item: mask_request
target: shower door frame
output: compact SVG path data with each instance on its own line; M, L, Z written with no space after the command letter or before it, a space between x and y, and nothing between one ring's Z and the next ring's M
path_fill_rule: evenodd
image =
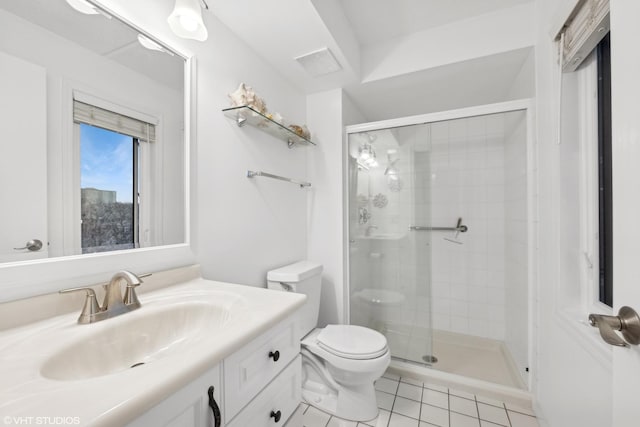
M534 334L538 324L536 303L538 294L536 249L537 245L537 184L538 180L537 171L537 152L534 134L534 104L531 98L504 102L404 117L346 126L343 141L343 222L344 226L343 237L343 279L344 283L343 306L344 318L347 324L351 324L350 299L350 265L349 238L350 234L349 211L349 136L356 133L453 120L493 114L524 111L526 115L527 189L527 235L528 243L527 247L528 309L528 360L529 370L526 380L527 387L530 392L532 385L532 372L536 371L537 364Z

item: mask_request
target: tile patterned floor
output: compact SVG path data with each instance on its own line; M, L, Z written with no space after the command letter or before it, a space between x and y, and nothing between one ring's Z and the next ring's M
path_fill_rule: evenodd
M358 423L334 417L304 403L299 404L298 411L303 412L303 427L507 427L539 427L532 410L470 393L408 378L386 373L375 385L380 413L376 420L363 423Z

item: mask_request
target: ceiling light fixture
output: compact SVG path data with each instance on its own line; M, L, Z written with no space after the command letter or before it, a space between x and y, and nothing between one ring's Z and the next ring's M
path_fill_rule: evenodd
M198 40L199 41L205 41L209 35L203 21L201 11L201 7L208 9L208 6L204 0L176 0L175 6L173 11L167 19L170 27L174 34L182 38Z
M81 13L91 15L96 14L100 14L96 7L84 0L65 0L69 5L77 11Z

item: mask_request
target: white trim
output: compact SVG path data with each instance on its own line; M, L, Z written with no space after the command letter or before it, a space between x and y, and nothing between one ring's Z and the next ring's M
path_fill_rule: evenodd
M527 184L527 238L528 242L527 249L527 255L528 305L528 362L529 372L523 375L528 388L531 392L534 387L538 364L537 354L538 344L537 340L538 314L539 287L538 276L538 242L539 206L538 199L539 195L538 186L539 181L538 174L538 143L535 137L535 113L532 101L526 110L526 128Z
M575 139L579 141L579 212L579 231L580 237L579 252L579 296L575 300L562 296L562 288L558 287L555 298L554 321L560 327L604 369L611 370L612 356L611 346L600 338L597 328L590 327L587 323L588 313L595 313L613 314L613 309L599 302L599 254L597 239L599 224L598 176L597 83L597 64L595 52L592 52L575 72L577 77L576 94L569 94L576 103L578 123L575 132ZM594 267L589 267L586 255Z
M433 113L379 121L346 126L346 134L369 131L428 123L485 115L521 110L526 110L532 108L532 101L529 99L518 100L484 105Z

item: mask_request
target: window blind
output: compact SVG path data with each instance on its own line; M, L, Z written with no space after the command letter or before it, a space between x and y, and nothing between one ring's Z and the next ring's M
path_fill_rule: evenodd
M155 125L133 118L98 107L78 101L74 99L73 104L73 112L74 122L87 124L134 137L142 141L156 142L156 136Z
M572 12L558 35L558 39L563 43L562 50L562 72L568 72L575 71L608 32L610 27L609 18L609 6L610 0L580 0ZM560 37L563 32L565 37Z

